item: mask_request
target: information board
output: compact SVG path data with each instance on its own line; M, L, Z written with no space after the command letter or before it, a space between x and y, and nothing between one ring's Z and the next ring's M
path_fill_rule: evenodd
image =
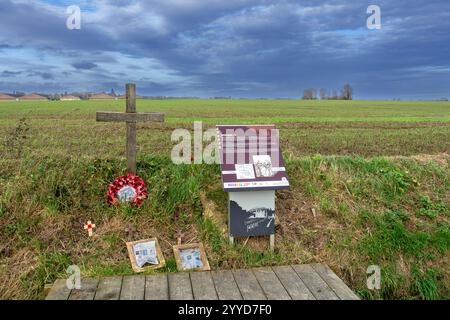
M220 156L222 181L224 190L230 192L268 190L289 189L289 183L279 144L279 134L274 125L217 125L218 143L218 148Z

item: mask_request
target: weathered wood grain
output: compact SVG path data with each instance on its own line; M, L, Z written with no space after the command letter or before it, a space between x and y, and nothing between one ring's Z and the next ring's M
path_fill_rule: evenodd
M67 288L66 281L65 279L60 279L56 280L46 298L46 300L66 300L70 297L71 290Z
M127 164L127 172L132 174L136 174L136 160L137 156L136 133L136 122L126 122L126 142ZM136 88L135 84L126 84L126 114L136 117Z
M194 298L196 300L217 300L218 298L212 277L210 271L204 272L190 272L190 276Z
M314 300L316 299L310 291L291 266L277 266L272 268L278 278L293 300Z
M169 290L169 295L171 300L193 300L193 295L189 273L180 272L180 273L168 274Z
M128 122L126 124L127 130L126 137L127 135L126 142L127 164L127 172L132 174L136 174L136 159L137 155L136 136L136 123Z
M120 300L144 300L145 290L146 281L145 276L134 275L132 276L127 276L123 277L122 287L120 295Z
M126 140L127 168L128 173L135 174L136 172L136 154L137 150L136 143L136 123L140 121L145 121L164 122L164 114L160 113L136 113L136 84L126 84L126 113L116 112L107 112L101 111L96 113L96 121L102 122L125 121L127 129Z
M314 296L319 300L338 300L339 298L321 277L315 271L310 265L294 265L293 268Z
M96 114L96 121L101 122L164 122L164 113L133 113L115 112L97 111Z
M136 111L136 85L133 83L130 83L126 84L126 112L129 113L135 113Z
M311 264L312 267L322 278L336 294L340 299L345 300L359 300L359 297L339 278L327 265L315 263L316 264Z
M242 300L242 296L236 283L233 275L230 270L224 270L220 271L213 271L211 272L218 297L219 300Z
M214 271L184 272L169 274L157 274L145 276L138 275L121 277L93 278L82 278L81 283L81 289L68 290L65 279L60 279L55 282L46 298L48 300L119 300L165 300L169 299L178 300L239 300L292 299L296 300L325 299L337 300L342 299L354 300L359 298L329 267L323 264L313 264L311 265L279 266L268 268L262 268Z
M169 291L168 278L166 274L157 274L155 275L150 275L146 276L145 301L146 300L169 300Z
M122 276L117 276L115 277L109 277L100 279L98 287L95 295L94 300L118 300L120 297L121 288L122 284Z
M69 300L92 300L94 299L97 288L99 282L99 278L82 278L81 281L81 289L74 289L72 290L70 295Z
M257 268L252 269L254 274L265 294L268 300L291 300L290 296L276 275L273 270L267 267Z
M264 293L255 276L251 270L240 269L238 270L232 270L236 282L242 295L244 300L265 300L267 299Z

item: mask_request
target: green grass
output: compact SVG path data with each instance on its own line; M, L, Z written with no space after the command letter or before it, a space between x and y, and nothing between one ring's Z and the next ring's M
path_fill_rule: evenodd
M169 132L177 128L186 128L193 131L193 121L202 121L204 129L213 128L215 124L234 123L276 123L281 131L281 139L286 153L297 157L319 153L326 155L343 154L369 156L432 154L447 152L450 148L450 102L354 101L311 101L289 100L138 100L138 110L143 112L153 111L164 112L166 116L165 125L143 123L138 125L138 142L142 150L151 150L158 154L170 154L172 144ZM0 156L7 157L22 152L35 157L72 155L97 158L124 156L124 123L96 123L95 112L101 110L124 111L124 101L69 101L63 102L49 101L47 102L0 102L0 137L5 137L4 142L0 144ZM22 132L28 139L22 139Z
M108 207L105 196L107 185L125 170L124 147L124 124L95 123L95 110L123 110L125 101L37 102L0 102L0 182L0 298L43 298L43 285L65 276L68 265L79 265L84 276L133 275L124 242L158 236L167 264L166 268L154 272L176 272L176 267L171 248L181 234L183 241L203 241L212 268L220 269L316 262L325 262L361 297L369 299L448 299L450 283L448 270L450 197L449 151L450 147L450 103L443 102L244 100L151 100L138 102L138 111L161 111L167 114L166 125L140 124L138 128L138 174L144 178L149 190L149 197L140 208ZM193 129L193 119L206 121L205 128L221 123L276 123L281 130L281 142L292 190L277 192L277 215L279 219L275 253L269 253L267 238L242 240L231 246L220 222L227 216L226 195L221 186L219 166L215 165L174 165L169 157L173 143L169 140L172 130L179 127ZM382 269L382 290L372 292L366 288L366 268L374 263ZM82 227L89 219L97 225L94 237L89 239ZM201 201L204 194L213 205L214 217L204 216L205 204ZM311 208L316 208L316 218L311 215Z
M386 121L417 122L430 121L450 121L450 102L436 101L419 102L415 101L310 101L298 100L231 100L199 99L178 99L174 100L137 100L138 111L144 112L163 112L167 115L169 123L190 123L194 120L205 120L211 122L233 122L235 116L239 117L241 123L247 120L253 123L260 120L277 122L291 122L306 121L311 122ZM123 111L125 102L121 100L115 101L70 101L0 102L1 117L14 118L27 115L31 113L39 117L40 115L46 118L70 118L74 115L88 117L100 110L106 110Z

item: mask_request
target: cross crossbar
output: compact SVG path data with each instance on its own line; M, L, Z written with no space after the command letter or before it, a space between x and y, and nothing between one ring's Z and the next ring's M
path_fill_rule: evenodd
M96 121L101 122L116 122L121 121L126 122L127 131L126 136L127 171L132 174L136 174L136 154L137 150L136 143L136 123L145 121L152 122L164 122L164 113L136 113L136 88L135 84L126 84L126 113L118 112L108 112L102 111L96 113Z
M101 122L122 122L120 121L131 122L135 121L138 122L148 121L155 122L164 122L164 113L134 113L112 112L106 112L100 111L96 113L96 121Z

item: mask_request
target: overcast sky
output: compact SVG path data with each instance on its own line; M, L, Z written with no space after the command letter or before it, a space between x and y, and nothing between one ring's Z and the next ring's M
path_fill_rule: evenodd
M334 0L330 1L312 0L289 1L251 0L71 0L0 0L0 92L22 91L59 92L81 90L123 92L125 82L137 82L138 94L180 96L286 97L299 98L306 87L341 89L345 82L352 83L357 99L436 99L450 96L450 0L378 0L366 1ZM81 30L69 30L66 25L67 16L66 10L69 5L78 5L81 9ZM366 25L367 9L373 3L381 8L381 30L369 30Z

